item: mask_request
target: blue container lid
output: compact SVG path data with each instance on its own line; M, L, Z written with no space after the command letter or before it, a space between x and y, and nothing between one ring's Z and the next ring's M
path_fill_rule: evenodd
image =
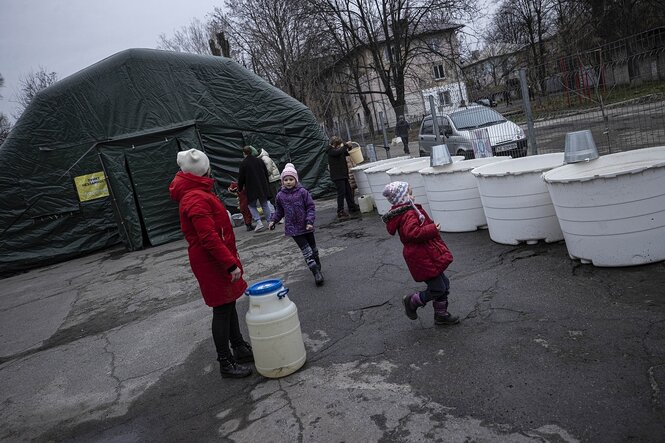
M269 279L256 283L252 285L246 290L246 294L250 296L255 295L264 295L273 292L279 291L283 286L281 279Z

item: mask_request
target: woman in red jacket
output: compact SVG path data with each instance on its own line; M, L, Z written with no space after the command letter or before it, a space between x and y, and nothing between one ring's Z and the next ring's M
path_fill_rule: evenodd
M241 334L236 307L236 301L245 291L247 284L242 277L243 269L237 251L233 229L227 210L219 199L212 191L214 181L210 176L209 158L202 152L195 149L178 152L177 162L181 169L176 175L169 187L171 198L179 203L179 208L181 228L189 245L188 251L191 268L198 281L205 304L213 308L212 333L220 364L221 377L241 378L251 374L251 369L239 363L253 362L253 355L250 345L245 342ZM233 349L233 355L229 349L229 340Z
M443 273L453 259L452 255L440 236L439 230L440 226L434 223L421 205L415 204L409 184L405 182L392 182L385 186L383 195L392 205L391 209L382 217L388 231L392 235L398 232L400 239L404 246L403 251L404 258L414 280L418 282L423 281L427 284L427 289L404 296L403 301L406 314L412 320L417 319L417 308L425 306L429 301L433 300L435 325L451 325L459 322L459 318L450 314L448 308L449 278Z

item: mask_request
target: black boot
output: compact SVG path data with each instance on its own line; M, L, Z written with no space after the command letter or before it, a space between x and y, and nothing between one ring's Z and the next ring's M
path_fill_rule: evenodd
M241 363L250 363L254 362L253 351L252 353L252 348L249 343L243 341L241 345L233 347L233 357L236 362Z
M320 271L322 268L319 255L317 250L317 252L313 254L313 258L315 261Z
M250 223L248 224L246 224L246 230L248 231L252 231L256 228Z
M242 378L251 375L252 371L250 368L235 362L232 357L217 357L220 364L220 373L222 378Z
M319 286L323 285L324 281L324 278L318 266L311 268L311 272L313 273L315 280L316 285Z

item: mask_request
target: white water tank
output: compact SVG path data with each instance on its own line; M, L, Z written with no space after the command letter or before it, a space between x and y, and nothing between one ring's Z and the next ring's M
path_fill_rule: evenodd
M471 171L476 178L489 232L490 238L497 243L514 245L523 242L534 244L541 240L552 242L563 240L563 235L547 187L542 177L543 172L562 166L564 159L564 153L554 153L523 157L477 167Z
M467 232L486 227L487 223L483 209L475 177L471 174L471 170L479 166L496 162L507 161L511 157L489 157L483 158L466 160L445 165L425 168L419 171L423 177L428 201L431 211L430 215L435 223L440 224L440 230L446 232Z
M430 157L422 157L417 161L405 164L399 164L386 172L390 178L390 182L397 181L403 181L410 184L416 202L422 205L424 210L431 216L430 207L428 201L423 178L419 171L429 166L431 159ZM455 162L464 160L464 156L452 156L452 161Z
M420 158L411 158L391 163L387 163L364 170L369 182L374 200L374 205L376 206L378 214L382 215L386 213L390 208L392 206L382 194L386 184L391 182L390 176L386 172L396 166L410 164L408 163L417 162L421 160Z
M592 161L568 164L546 172L543 176L548 188L565 240L570 257L599 266L612 267L638 265L665 260L665 146L660 146L606 155Z
M411 158L410 156L402 156L389 159L380 160L378 161L360 164L350 169L355 179L357 187L357 195L372 195L371 187L365 173L365 170L375 166L393 162L397 162L403 160Z
M246 314L246 320L256 368L261 375L271 378L277 378L289 375L303 366L306 360L306 353L300 327L297 306L287 297L288 289L284 288L280 279L272 279L259 282L250 286L245 292L249 297L249 309Z

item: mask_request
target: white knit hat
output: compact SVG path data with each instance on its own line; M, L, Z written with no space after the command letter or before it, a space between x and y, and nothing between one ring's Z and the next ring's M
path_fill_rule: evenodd
M204 176L210 170L210 163L208 158L204 152L196 149L189 149L191 150L177 152L177 163L183 172L190 173L199 176Z
M383 196L393 205L403 204L410 201L408 197L409 184L406 182L395 181L397 182L392 182L386 185L382 193Z
M294 177L297 183L299 181L298 174L293 164L291 163L287 163L284 168L281 174L279 175L283 182L284 177L289 176Z

